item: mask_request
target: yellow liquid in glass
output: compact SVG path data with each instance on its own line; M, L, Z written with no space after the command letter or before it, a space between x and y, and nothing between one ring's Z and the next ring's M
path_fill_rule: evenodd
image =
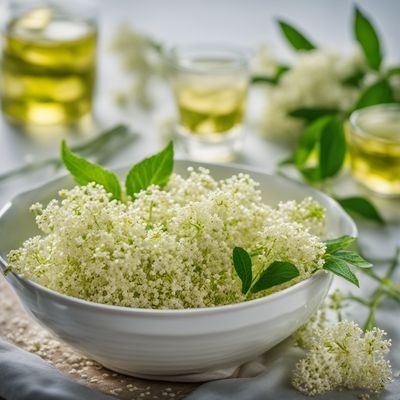
M367 130L369 135L365 136L354 134L349 136L349 148L352 172L355 177L364 185L373 191L385 195L400 195L400 114L396 120L381 122L374 120L365 120L362 128Z
M76 122L91 111L95 77L96 29L87 21L60 19L56 18L49 9L45 8L36 9L13 20L8 24L3 41L3 55L1 77L1 88L2 108L5 115L12 121L29 125L62 125Z
M191 134L209 139L216 139L236 128L240 126L242 122L245 109L245 103L248 83L246 76L229 76L229 74L222 76L207 76L205 73L204 76L193 76L181 78L175 86L177 103L180 121L180 125Z

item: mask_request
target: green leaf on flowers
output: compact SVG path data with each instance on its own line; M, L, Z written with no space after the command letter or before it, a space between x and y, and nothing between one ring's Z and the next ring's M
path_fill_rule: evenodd
M283 21L278 21L281 31L285 37L295 50L311 50L316 48L304 35L291 25Z
M306 127L302 133L299 139L295 153L294 157L296 166L300 169L304 167L311 154L316 147L320 137L322 130L325 125L330 119L327 117L323 117L318 119Z
M365 76L365 73L362 71L356 71L355 73L347 77L340 82L345 86L354 87L358 88L363 80Z
M356 238L348 235L344 235L337 238L329 240L324 241L324 242L326 246L326 253L331 254L336 251L344 249L348 247L351 243L355 241Z
M334 176L340 171L344 162L346 154L346 144L342 120L337 117L331 117L331 120L323 126L320 138L319 166L320 172L320 178L322 179Z
M350 251L343 250L339 250L335 252L331 255L342 260L355 267L362 268L371 268L373 265L361 257L358 253Z
M81 185L85 185L91 182L94 182L103 186L107 192L111 193L115 199L121 199L121 186L118 177L113 173L105 169L98 164L92 163L85 159L78 156L69 150L65 141L63 139L61 146L61 157L64 164L67 169L78 183Z
M348 212L376 222L382 224L386 224L383 218L375 206L367 199L363 197L355 196L354 197L342 198L337 198L338 203Z
M351 270L346 261L345 261L340 258L330 255L326 259L323 267L324 269L333 273L347 280L355 285L359 288L359 282L357 278Z
M242 282L242 293L245 294L249 291L252 281L252 263L251 258L247 251L240 247L235 247L233 250L233 262L235 270Z
M162 151L150 157L146 158L132 167L127 176L125 184L127 194L134 199L136 194L153 184L163 187L168 181L173 171L173 160L174 154L172 141L162 150Z
M303 168L299 170L305 180L309 183L315 183L320 181L320 171L319 167L306 167L308 168Z
M262 273L257 281L251 288L251 292L254 293L270 288L274 286L282 284L291 280L298 276L299 276L299 271L293 264L289 262L279 261L275 261L266 268Z
M305 120L305 121L310 122L314 121L324 116L329 115L334 115L339 113L340 111L339 110L335 108L315 107L303 107L301 108L295 109L289 112L288 114L289 116Z
M356 103L354 107L354 110L360 109L366 107L378 104L387 103L391 103L395 102L393 90L390 85L387 79L383 79L376 82L364 89Z
M354 22L354 32L356 40L358 41L362 48L364 55L369 66L371 68L378 71L380 67L382 62L383 56L380 44L379 38L375 29L367 17L356 7L355 9Z

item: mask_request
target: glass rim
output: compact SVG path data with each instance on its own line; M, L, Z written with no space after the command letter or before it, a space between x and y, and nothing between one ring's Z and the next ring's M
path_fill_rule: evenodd
M244 47L237 46L221 43L200 43L174 46L167 50L167 63L176 70L190 73L203 74L223 74L227 72L243 71L248 72L250 63L250 50ZM211 67L202 67L193 62L196 56L224 58L230 61L228 65L218 65Z
M384 103L386 104L381 104L369 106L352 112L349 118L350 125L352 129L350 130L350 134L355 134L362 137L367 138L372 138L375 140L381 141L382 143L395 144L397 145L400 144L400 136L398 140L393 139L389 139L376 134L371 133L366 129L361 128L358 122L361 117L365 114L369 112L382 112L382 114L387 111L391 112L396 111L400 114L400 104L396 103Z

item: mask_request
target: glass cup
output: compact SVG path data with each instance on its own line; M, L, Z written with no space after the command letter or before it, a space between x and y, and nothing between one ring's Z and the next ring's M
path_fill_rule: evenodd
M352 174L359 182L375 193L386 196L400 196L400 104L384 104L369 107L353 112L350 117L349 128L347 134Z
M2 34L3 38L1 72L1 105L4 114L9 121L27 126L66 125L77 123L85 116L91 113L95 79L97 30L95 3L87 0L10 0L6 5L6 11Z
M245 52L239 49L222 46L208 45L192 46L174 48L171 53L172 73L172 82L179 119L177 133L188 156L196 160L223 162L232 160L241 148L243 135L243 124L247 94L249 83L249 67L248 58Z

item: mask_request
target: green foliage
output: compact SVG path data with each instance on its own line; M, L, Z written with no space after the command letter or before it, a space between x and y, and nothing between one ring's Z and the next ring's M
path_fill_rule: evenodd
M274 261L262 272L258 279L251 288L251 292L254 293L271 288L271 287L285 283L299 276L299 272L297 268L290 262L278 261Z
M392 103L395 101L393 91L387 79L384 78L372 84L364 89L361 93L354 107L354 111L355 110L374 105L386 103Z
M152 156L145 159L134 166L132 168L129 172L126 178L126 191L128 195L134 198L136 194L153 184L163 187L168 181L173 169L173 160L174 154L172 141L162 151Z
M353 197L341 198L335 198L338 202L347 212L351 213L381 224L386 224L383 218L377 209L368 199L358 196Z
M360 8L355 7L354 24L354 34L356 39L360 45L363 51L366 60L370 68L377 71L379 70L382 62L383 56L379 39L378 35L375 29L369 20L359 9Z
M74 178L80 185L85 185L91 182L94 182L103 186L107 192L111 193L115 199L121 200L121 189L118 177L113 173L105 169L98 164L92 163L82 157L78 156L69 150L65 141L62 141L61 150L61 155L64 165Z
M252 281L252 263L250 255L241 247L235 247L233 250L233 262L235 270L242 282L242 293L245 294L249 291Z
M287 40L292 46L295 50L304 50L308 51L316 48L314 44L304 36L304 35L291 25L286 22L282 21L278 21L281 31Z

